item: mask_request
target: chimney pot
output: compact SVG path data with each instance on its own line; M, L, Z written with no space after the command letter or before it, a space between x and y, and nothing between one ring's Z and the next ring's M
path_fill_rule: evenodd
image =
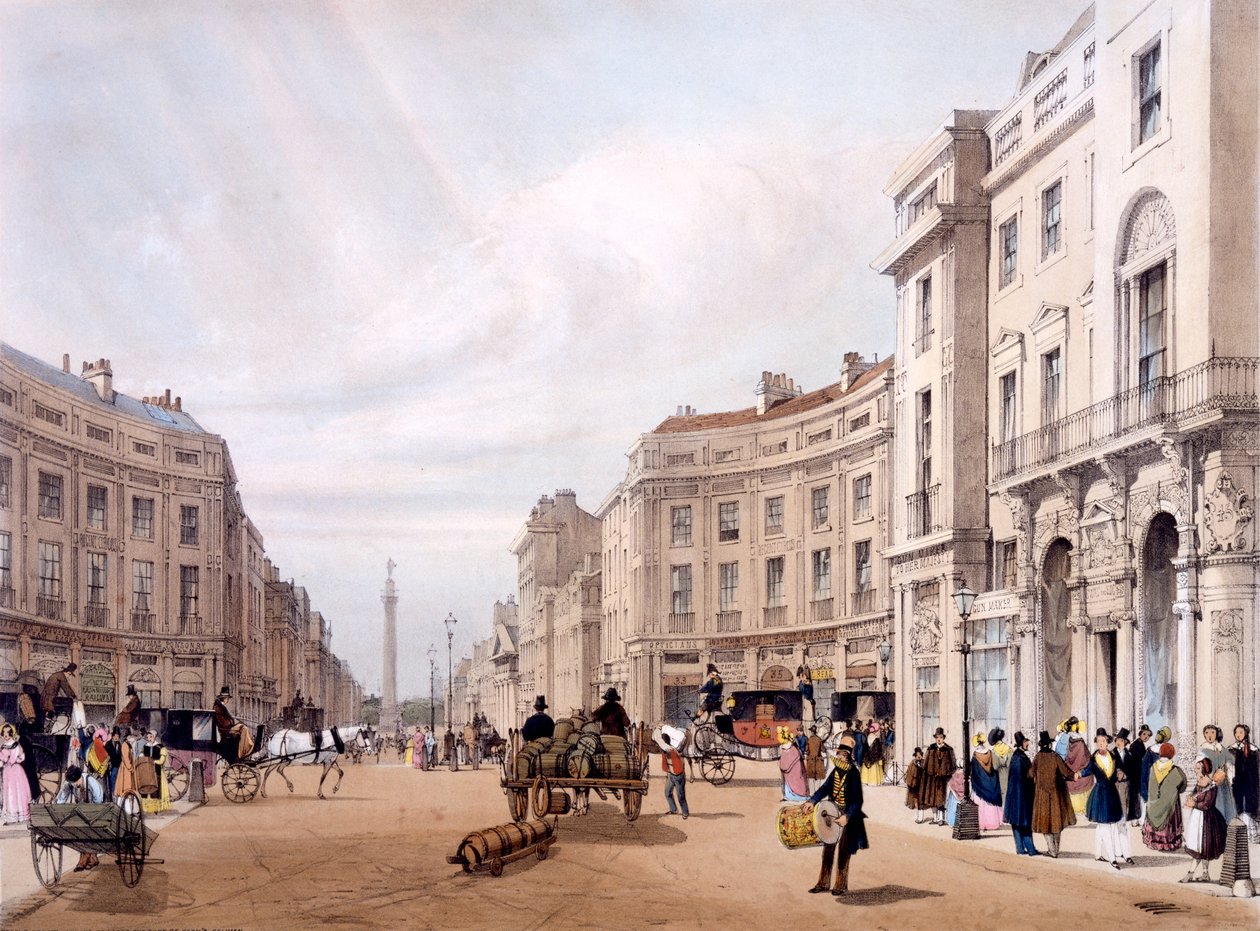
M68 374L70 371L70 355L66 352L63 356L63 372Z

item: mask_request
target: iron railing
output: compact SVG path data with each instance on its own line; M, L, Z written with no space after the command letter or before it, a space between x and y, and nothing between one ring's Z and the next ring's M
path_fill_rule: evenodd
M64 615L64 608L65 604L64 600L59 599L43 595L37 595L36 602L36 612L37 616L52 620L61 620Z
M670 613L668 616L668 627L667 629L669 633L693 633L695 625L695 615L693 611L686 613Z
M109 610L106 606L97 604L88 604L84 606L84 619L87 626L93 627L103 628L108 626Z
M907 536L912 539L942 530L939 511L940 483L907 496Z
M810 608L811 622L821 622L831 620L834 616L834 598L827 597L819 600L811 601Z
M155 633L155 614L150 612L133 610L131 613L131 629L136 632L151 633Z
M717 630L720 632L732 632L741 630L742 611L724 611L717 614Z
M774 607L764 607L764 612L763 627L777 627L787 625L787 606L776 606Z
M876 591L873 587L861 591L855 592L851 595L852 607L851 614L854 615L869 613L876 610Z

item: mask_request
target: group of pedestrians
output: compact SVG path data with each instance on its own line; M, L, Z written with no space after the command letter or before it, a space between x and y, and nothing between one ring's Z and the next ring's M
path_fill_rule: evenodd
M1257 816L1260 812L1260 758L1245 724L1235 726L1233 743L1226 745L1223 731L1213 723L1202 729L1202 743L1188 774L1175 761L1177 753L1166 726L1154 734L1143 724L1135 741L1126 727L1111 735L1104 727L1095 730L1092 749L1086 745L1084 723L1073 716L1059 724L1056 738L1040 731L1036 754L1030 758L1031 740L1018 732L1008 746L1001 727L975 737L969 761L972 800L977 806L981 831L996 830L1009 823L1018 855L1038 856L1033 833L1045 836L1045 854L1058 857L1062 831L1076 823L1080 814L1095 826L1094 856L1117 870L1134 863L1128 827L1140 827L1143 845L1164 853L1184 849L1191 858L1191 868L1181 882L1208 880L1210 863L1224 854L1226 827L1236 814L1245 822L1251 841L1259 843ZM953 825L963 795L964 773L939 726L926 752L916 747L906 773L906 806L916 811L916 823L923 823L930 811L932 824Z
M404 761L405 765L421 770L429 770L435 768L437 764L436 754L437 750L437 741L432 728L428 726L417 726L412 735L406 740Z

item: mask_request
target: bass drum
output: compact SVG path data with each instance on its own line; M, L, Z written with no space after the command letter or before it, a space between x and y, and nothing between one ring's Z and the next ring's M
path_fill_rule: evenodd
M836 843L841 833L838 808L833 802L826 800L814 807L811 812L804 812L802 804L784 806L778 810L776 827L779 841L786 849L798 849Z

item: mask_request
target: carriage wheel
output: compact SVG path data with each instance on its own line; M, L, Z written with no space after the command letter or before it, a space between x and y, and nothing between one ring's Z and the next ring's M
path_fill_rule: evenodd
M63 761L59 758L58 754L39 744L33 744L33 753L39 789L39 797L35 801L53 802L61 786Z
M707 752L701 757L700 764L702 777L712 785L716 786L725 784L732 779L735 769L735 757L727 750L719 748Z
M826 742L831 735L834 725L832 719L826 715L822 715L813 721L813 725L816 730L816 734Z
M40 882L45 888L52 889L59 881L61 877L64 853L63 845L48 840L32 832L31 839L32 860L35 872Z
M722 746L722 737L713 724L704 724L694 730L693 741L695 748L703 753Z
M167 783L169 801L173 803L183 798L189 789L189 769L181 759L168 757L168 762L164 768L164 773L163 777Z
M240 804L250 801L254 798L259 789L259 776L254 768L238 763L228 767L221 777L223 793L229 801Z
M539 819L545 818L549 811L552 797L552 791L548 781L543 775L535 777L530 795L530 803L534 816Z
M641 791L626 789L623 794L623 806L625 815L627 822L634 822L639 816L641 809L643 794Z

